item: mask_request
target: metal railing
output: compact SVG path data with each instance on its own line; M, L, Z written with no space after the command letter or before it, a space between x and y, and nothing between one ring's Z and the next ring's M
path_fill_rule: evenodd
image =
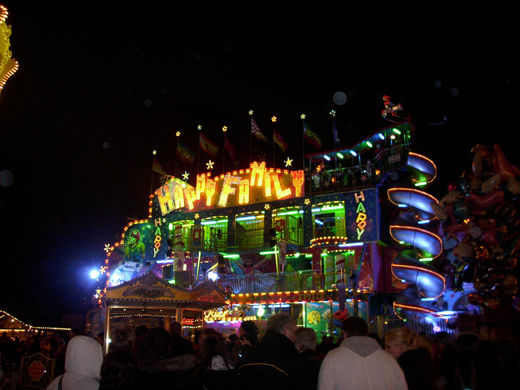
M259 273L239 275L220 275L217 283L224 288L229 287L232 293L236 294L241 293L285 292L290 291L323 290L334 288L338 274L334 272L328 273L323 273L319 271L305 270L304 271L288 272L276 274L277 273Z

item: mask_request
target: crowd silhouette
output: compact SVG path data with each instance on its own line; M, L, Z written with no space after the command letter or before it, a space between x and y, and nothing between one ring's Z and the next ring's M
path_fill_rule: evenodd
M182 337L180 324L172 323L168 331L160 327L139 327L121 326L111 334L112 339L106 354L102 352L103 335L87 336L75 331L65 335L57 333L36 334L24 339L4 333L0 337L1 370L3 374L18 371L21 357L38 352L56 360L54 379L46 389L52 390L87 389L188 389L192 390L237 389L279 389L295 388L327 390L334 388L329 380L322 380L323 376L334 376L335 367L351 367L355 359L382 359L393 364L405 379L407 384L384 384L385 388L432 389L448 390L461 389L490 389L511 387L520 380L520 347L517 324L508 332L481 327L477 317L467 314L460 315L451 333L441 332L432 335L418 334L404 326L388 330L381 341L374 333L354 333L350 327L337 339L324 335L319 343L314 329L296 326L296 322L288 315L280 313L269 318L266 329L259 329L254 321L243 321L237 332L225 337L213 328L200 328L192 338ZM359 374L359 378L381 376L381 368L368 364ZM359 354L354 357L343 358L353 351ZM364 321L358 317L349 317L349 322L358 318L362 326ZM350 388L347 382L341 388ZM344 347L352 350L346 354Z

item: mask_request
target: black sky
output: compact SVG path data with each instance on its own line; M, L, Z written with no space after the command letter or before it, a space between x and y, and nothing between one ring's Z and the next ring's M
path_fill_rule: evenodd
M2 260L0 306L30 305L40 299L50 306L69 311L96 288L86 279L86 270L104 262L103 244L115 242L130 218L146 218L150 187L152 150L156 149L163 168L172 173L175 165L175 131L182 131L182 141L196 151L198 123L214 141L222 143L221 126L229 126L228 136L238 149L242 167L249 161L249 109L253 109L261 130L270 136L270 116L279 116L277 130L291 142L289 153L296 161L301 161L301 123L299 116L303 111L328 150L333 145L329 109L336 109L341 142L350 147L388 123L380 115L383 93L402 103L416 125L415 150L437 162L439 179L429 190L438 197L445 195L445 184L471 168L471 145L500 143L510 161L520 166L516 145L511 139L517 131L515 93L518 88L518 62L516 56L518 25L509 3L497 2L465 7L439 2L409 8L389 3L358 5L309 3L286 6L279 2L230 6L197 4L185 6L163 2L112 1L103 3L1 1L9 10L8 24L12 25L11 49L21 68L8 82L0 96L0 171L7 169L15 175L12 185L0 187L0 204ZM332 95L339 90L348 94L347 104L334 105ZM194 178L196 169L177 165L177 174L187 169ZM445 125L432 125L447 117ZM305 152L315 151L308 144Z

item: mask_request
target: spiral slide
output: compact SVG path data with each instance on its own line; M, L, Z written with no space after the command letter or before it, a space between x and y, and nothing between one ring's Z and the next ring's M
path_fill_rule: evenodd
M422 182L431 183L435 179L437 171L435 164L431 160L424 156L413 152L409 152L408 157L407 164L410 169L414 175L413 179L414 183Z
M443 276L430 266L419 260L420 257L433 259L439 256L443 249L441 238L427 229L427 224L436 219L434 208L439 202L428 193L410 188L396 187L389 189L387 194L390 202L400 207L406 207L402 214L413 212L416 216L421 228L407 224L390 224L389 229L390 235L396 242L410 246L417 249L406 249L399 253L392 262L391 270L394 276L403 282L412 285L396 297L394 301L394 311L399 315L406 318L417 316L443 317L435 308L421 298L435 299L443 294L445 289L445 280ZM436 168L433 162L425 157L414 153L409 153L408 164L411 168L413 183L424 182L430 183L436 177Z

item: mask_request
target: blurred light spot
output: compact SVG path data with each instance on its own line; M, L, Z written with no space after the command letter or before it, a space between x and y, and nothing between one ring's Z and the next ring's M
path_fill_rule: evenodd
M449 94L454 97L459 95L459 89L456 87L451 87L449 90Z
M144 105L146 108L150 108L151 107L153 102L152 101L152 100L148 98L144 100Z
M343 105L346 103L347 99L347 97L345 93L341 91L336 91L333 96L333 100L334 104L339 105Z
M106 141L104 142L103 143L103 148L105 149L109 149L110 147L110 142Z
M7 169L3 169L5 170L0 171L0 185L4 187L8 187L13 183L14 177L11 171Z
M440 80L436 80L433 82L433 86L436 88L440 88L442 86L442 82Z

